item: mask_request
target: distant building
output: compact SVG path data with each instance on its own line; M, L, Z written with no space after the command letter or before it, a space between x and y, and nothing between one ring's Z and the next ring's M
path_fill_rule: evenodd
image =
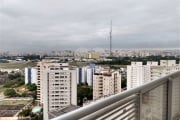
M100 58L100 54L98 53L85 53L84 56L84 58L89 59L99 59Z
M43 104L43 110L44 120L48 120L49 118L48 113L52 111L58 110L66 107L70 105L77 105L77 79L77 73L76 68L71 68L68 63L57 63L45 61L38 63L38 67L40 68L38 74L39 72L40 77L39 82L40 80L40 85L38 85L38 90L40 90L40 94L37 95L41 103L42 102Z
M121 91L121 74L120 76L119 71L107 70L101 70L101 71L94 73L93 78L93 100L99 99L103 97L105 97L116 94L116 93L120 93Z
M30 67L26 68L25 69L25 84L34 84L32 83L37 84L37 69Z
M87 80L86 75L87 75L86 71L86 67L78 67L77 70L77 84L83 83L87 83Z
M160 60L160 66L176 66L176 60Z
M92 86L93 82L93 76L95 69L95 64L91 64L87 66L79 67L77 69L77 84L84 83L82 84L86 83L90 86Z
M14 72L23 72L19 69L8 69L0 68L0 71L3 72L11 73Z
M135 87L142 85L150 81L155 80L159 78L167 75L174 72L179 71L180 71L180 64L176 64L176 61L174 60L160 60L160 65L158 65L158 62L147 62L147 65L142 65L142 62L132 62L130 66L127 66L127 88L128 90ZM149 106L159 106L159 108L157 109L153 109L156 107L150 107L144 108L144 111L153 111L153 118L165 119L165 114L159 114L162 113L166 113L162 111L166 110L165 109L163 106L162 101L166 99L166 94L164 94L167 89L167 84L165 84L158 87L151 91L146 93L146 97L145 99L150 101L148 105ZM171 112L176 113L179 111L179 108L175 106L178 106L180 102L176 100L179 98L180 94L178 93L179 89L177 86L179 86L179 85L178 81L176 86L174 82L173 85L173 89L176 99L172 99L173 102L172 107L177 109ZM147 116L147 114L144 115Z
M131 65L128 65L127 68L127 89L130 89L144 84L145 83L146 83L159 78L165 76L169 74L180 70L180 64L176 64L176 60L160 60L160 65L158 65L158 62L156 62L148 61L146 65L143 65L142 62L131 62Z
M143 65L143 63L141 62L131 62L131 65L128 65L127 68L127 89L130 89L141 85L150 81L150 67L151 65L155 65L158 63L154 62L148 62L148 65Z
M87 84L90 86L94 85L93 84L93 79L94 69L89 67L89 69L88 67L86 71L87 73Z
M160 65L158 66L152 66L151 69L151 80L154 80L167 75L177 71L180 71L180 64L176 64L176 60L160 60Z

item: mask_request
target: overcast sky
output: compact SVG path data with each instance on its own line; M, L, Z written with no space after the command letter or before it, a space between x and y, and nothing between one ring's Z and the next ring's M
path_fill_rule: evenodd
M55 50L67 49L88 48L109 48L109 38L110 20L113 20L113 48L166 48L164 47L173 48L180 47L180 0L0 0L0 51L32 51Z

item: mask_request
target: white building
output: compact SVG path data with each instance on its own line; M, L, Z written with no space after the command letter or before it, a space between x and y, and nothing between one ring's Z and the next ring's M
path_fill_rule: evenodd
M93 76L93 100L99 99L103 97L105 97L116 94L116 93L120 93L121 91L121 74L120 76L119 71L114 71L104 70L98 73L95 73Z
M69 67L68 63L58 63L46 62L42 62L38 64L41 66L41 70L39 71L40 75L40 84L38 87L39 90L40 88L40 95L38 95L40 102L44 103L43 104L43 110L44 120L48 120L49 116L48 117L48 113L53 111L56 110L61 109L70 105L77 105L77 74L76 69L72 68Z
M78 67L76 68L77 74L76 73L77 84L80 84L80 79L79 81L80 74L79 76L80 72L80 69Z
M148 82L159 78L165 76L169 74L180 70L180 64L176 64L176 60L160 60L160 65L158 65L158 62L154 62L148 61L146 65L143 65L142 62L131 62L131 65L128 65L127 68L127 89L130 89L138 86L143 85L143 84Z
M148 62L148 65L143 65L142 62L131 62L131 65L128 65L127 68L127 89L130 89L141 85L145 83L150 81L150 73L151 75L150 66L153 65L157 65L157 63L155 62Z
M174 72L179 71L180 71L180 64L176 64L176 61L174 60L161 60L159 66L157 62L147 62L147 65L142 65L142 62L132 62L130 66L127 66L127 89L129 89L142 85L147 82L158 79L159 78L167 75ZM163 85L158 87L151 91L144 94L143 93L144 101L145 101L143 105L143 112L142 116L147 117L148 115L153 116L152 119L161 118L159 119L164 119L165 114L162 114L165 109L163 104L161 103L165 103L164 100L166 100L166 95L167 93L163 91L167 91L167 85L165 84ZM177 98L172 100L173 102L172 106L177 109L177 111L180 110L180 108L175 106L179 105L179 99L177 102L176 100L180 98L180 94L178 93L179 89L177 89L175 84L173 82L174 87L173 90L174 96ZM159 110L153 108L157 108L153 106L158 106ZM177 112L176 111L172 111L175 112ZM150 111L152 112L147 112Z
M77 68L77 82L78 84L82 83L86 83L90 86L92 86L93 82L93 76L95 69L95 65L93 64L88 65L90 66L85 66Z
M25 68L25 84L34 84L32 83L37 84L37 69L29 67L27 68Z
M82 67L81 70L81 78L82 76L81 81L82 83L86 83L87 81L87 67Z
M94 69L89 67L89 69L88 67L86 71L87 73L87 77L86 75L87 79L87 84L90 86L94 85L93 84L93 79Z
M176 66L176 60L160 60L160 66Z
M176 60L160 60L160 65L158 66L152 66L151 69L151 80L154 80L167 75L177 71L180 71L180 64L176 64Z

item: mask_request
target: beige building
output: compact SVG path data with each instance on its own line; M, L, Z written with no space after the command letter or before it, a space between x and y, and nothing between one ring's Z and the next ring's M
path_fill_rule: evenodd
M96 100L102 97L104 97L116 94L117 93L121 92L121 74L120 76L119 71L115 71L111 70L112 71L106 70L103 70L99 71L100 72L94 74L93 77L93 100Z
M76 69L72 68L69 67L68 63L57 63L50 61L43 61L38 64L38 68L40 68L38 74L39 74L38 89L38 93L37 95L38 99L43 105L44 120L48 120L49 118L48 113L50 112L64 108L70 105L77 105L77 85L76 81L77 77L76 78L77 72L76 74Z
M89 59L99 59L100 58L100 54L98 53L85 53L84 56L84 58Z

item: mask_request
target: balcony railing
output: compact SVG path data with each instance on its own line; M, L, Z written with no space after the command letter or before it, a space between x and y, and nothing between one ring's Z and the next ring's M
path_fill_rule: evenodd
M65 114L55 118L52 120L107 120L180 120L180 71L178 72L177 72L153 81L133 89L108 97L104 99L88 105L71 112Z

